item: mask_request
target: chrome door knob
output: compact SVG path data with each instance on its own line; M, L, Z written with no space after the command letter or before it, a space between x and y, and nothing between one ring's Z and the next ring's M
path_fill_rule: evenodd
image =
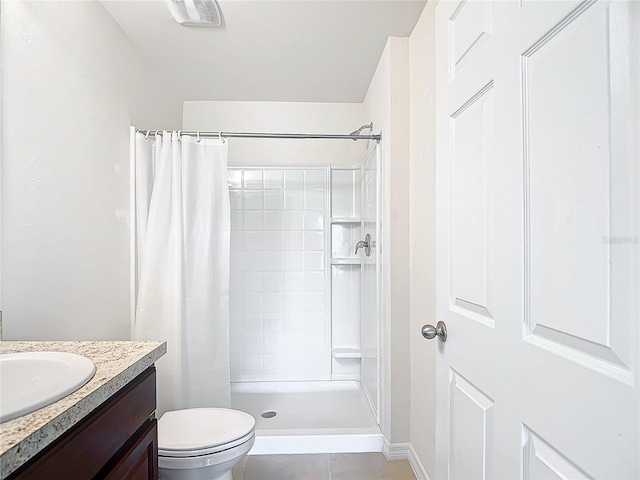
M428 339L432 339L437 336L440 341L446 342L447 338L447 331L445 323L443 321L439 321L435 327L429 324L424 325L421 330L423 336Z

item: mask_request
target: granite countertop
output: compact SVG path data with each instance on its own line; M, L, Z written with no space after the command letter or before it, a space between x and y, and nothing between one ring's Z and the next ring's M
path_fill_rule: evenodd
M97 368L94 377L81 388L58 401L24 416L0 424L0 479L4 479L31 458L54 441L155 362L166 353L166 342L96 341L0 341L0 354L34 351L51 351L76 353L91 359Z

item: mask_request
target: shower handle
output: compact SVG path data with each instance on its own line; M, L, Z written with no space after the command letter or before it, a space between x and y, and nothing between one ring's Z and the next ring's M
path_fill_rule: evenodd
M367 257L369 257L371 253L371 249L372 245L371 238L370 234L367 233L364 240L358 241L355 248L355 255L357 255L360 248L363 248L365 253Z

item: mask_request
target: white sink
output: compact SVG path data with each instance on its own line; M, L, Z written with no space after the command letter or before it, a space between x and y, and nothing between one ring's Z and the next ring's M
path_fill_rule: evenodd
M91 360L83 356L71 353L61 352L25 352L0 355L0 423L7 421L37 410L54 402L75 391L87 383L95 375L95 365Z

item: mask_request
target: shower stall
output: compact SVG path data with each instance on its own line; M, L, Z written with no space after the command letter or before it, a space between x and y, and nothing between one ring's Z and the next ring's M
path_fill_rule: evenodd
M150 193L144 181L153 169L168 165L165 159L140 163L153 153L160 154L161 138L172 139L185 156L184 169L194 179L207 183L195 165L208 168L204 157L186 155L190 147L201 149L226 148L222 137L369 140L369 145L358 164L302 163L265 164L229 163L226 170L230 209L230 251L216 268L213 256L202 267L224 271L229 260L229 335L226 339L226 319L220 318L219 330L225 332L218 345L202 345L201 338L192 338L194 344L227 365L217 379L224 383L224 401L213 404L248 412L256 418L256 442L250 454L382 451L384 438L381 432L381 334L384 321L382 274L384 266L382 238L382 164L378 136L359 133L368 125L348 135L270 134L206 132L164 132L132 129L132 217L137 226L132 237L132 323L140 321L137 314L141 236L145 232L144 214ZM198 222L208 222L200 200L190 203L194 223L187 231L199 233L185 249L210 248L211 232ZM154 335L168 341L169 348L178 353L181 337L158 329ZM210 396L205 396L198 401L172 406L179 409L212 404ZM188 188L201 188L183 182L185 199L198 197ZM189 391L205 391L196 379ZM178 327L190 326L194 319L187 317ZM186 365L171 365L184 371L191 371ZM199 355L192 348L184 346L192 356ZM182 300L190 303L191 289ZM207 373L196 375L207 383ZM206 292L193 285L199 296ZM167 321L175 319L169 310ZM201 143L200 137L214 140ZM206 204L207 195L199 191ZM186 308L186 314L198 313Z
M340 166L306 164L286 165L230 164L228 169L231 206L230 319L231 407L252 414L256 419L256 443L251 454L381 451L383 439L379 426L380 366L381 284L383 260L381 248L381 165L377 143L372 143L360 165Z

